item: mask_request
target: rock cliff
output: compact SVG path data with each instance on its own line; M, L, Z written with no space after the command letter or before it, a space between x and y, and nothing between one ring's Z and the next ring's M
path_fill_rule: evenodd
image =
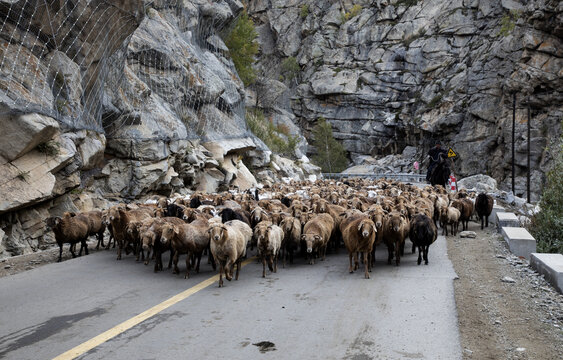
M195 189L210 192L236 187L243 190L256 186L257 181L247 164L264 180L274 182L283 177L303 178L319 171L313 166L299 167L289 160L273 156L268 148L248 131L244 116L245 90L218 32L232 22L244 7L239 0L212 1L198 0L173 2L132 0L106 1L34 1L1 0L0 8L0 130L5 137L0 146L0 257L21 254L49 247L54 241L52 233L46 229L44 219L70 211L85 211L95 208L107 208L110 201L134 200L153 193L168 195L174 193L185 194Z
M291 104L295 116L307 134L320 116L331 123L336 138L342 141L354 164L360 164L366 157L401 153L406 146L416 146L419 161L437 138L460 154L454 166L458 178L479 173L492 175L505 190L511 184L512 100L516 93L516 194L525 194L526 174L527 107L531 109L531 145L532 191L537 200L550 158L545 146L560 135L563 116L563 42L563 6L560 1L546 0L525 1L521 0L400 0L356 1L259 0L250 2L249 11L258 25L262 47L258 68L268 69L271 78L278 79L284 60L293 57L301 67L296 86L292 87Z

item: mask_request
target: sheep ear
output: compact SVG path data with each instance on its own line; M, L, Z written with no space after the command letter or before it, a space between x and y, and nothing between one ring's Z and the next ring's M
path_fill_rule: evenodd
M304 234L301 235L301 240L305 240L306 239L306 235Z
M314 238L316 240L322 240L321 236L317 235L315 235Z
M377 229L375 225L376 224L372 224L373 232L376 233L377 233Z
M359 232L364 224L363 221L361 222L360 223L358 227L358 230Z

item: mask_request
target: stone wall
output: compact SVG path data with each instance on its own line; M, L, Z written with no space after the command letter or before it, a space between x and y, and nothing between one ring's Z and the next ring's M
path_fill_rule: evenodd
M281 62L289 57L295 57L301 67L298 85L293 88L292 110L307 135L318 117L324 117L331 123L336 138L343 142L353 163L359 164L365 156L400 154L406 146L417 146L420 160L437 138L460 154L454 166L458 178L479 173L492 175L505 190L510 183L510 155L513 93L517 94L516 135L516 194L525 193L527 105L531 107L532 130L531 135L532 191L537 200L550 158L544 147L560 134L563 115L562 39L563 7L559 1L542 0L528 1L449 0L307 1L258 0L250 2L249 10L258 25L262 47L260 62L272 72L271 77L278 78Z

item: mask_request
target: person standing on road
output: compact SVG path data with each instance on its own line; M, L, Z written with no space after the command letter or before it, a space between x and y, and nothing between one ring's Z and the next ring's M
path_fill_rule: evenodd
M436 140L435 147L431 149L428 153L430 160L426 177L426 180L429 181L433 170L440 161L440 154L444 154L447 158L447 152L446 150L441 148L441 142Z

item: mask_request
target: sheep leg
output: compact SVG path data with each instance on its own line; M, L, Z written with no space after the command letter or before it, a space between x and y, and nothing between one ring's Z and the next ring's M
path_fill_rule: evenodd
M272 256L271 254L267 256L268 267L270 271L270 272L274 272L273 263L273 254Z
M59 257L57 261L57 262L61 262L62 260L62 259L63 243L61 242L62 243L58 243L59 247Z
M388 264L391 265L392 263L393 256L394 250L394 245L395 244L391 243L387 245L388 251Z
M234 265L230 258L228 258L225 265L224 264L225 278L229 281L233 280L232 279L232 268Z
M83 247L85 251L85 255L88 255L89 253L88 248L88 244L86 242L87 238L83 238L85 239L82 239L81 244L81 250L82 248Z
M423 250L422 251L422 246L418 246L418 253L419 251L418 257L417 264L420 265L422 261L422 257L421 255L423 254L421 254Z
M401 247L401 243L397 242L397 243L395 247L395 258L396 266L399 266L400 264L400 260L401 250L400 252Z
M224 268L223 266L223 262L221 261L219 261L219 287L223 287L223 281L222 277Z
M190 260L190 254L188 253L186 257L186 273L184 278L187 279L189 279ZM192 255L193 257L193 254Z
M73 245L75 244L70 244L70 248L69 249L72 255L72 258L76 258L75 249L74 247L73 249Z
M240 257L236 262L237 268L236 272L235 279L236 280L238 281L240 269L241 267L241 261L242 261ZM232 274L231 275L232 277Z
M118 245L117 256L117 260L121 260L122 258L122 254L123 242L124 241L120 240Z
M414 241L413 243L411 239L412 247L411 252L413 255L416 251L416 247L414 243Z
M275 255L274 256L274 273L277 273L277 268L278 258L278 254L277 254Z
M266 260L265 256L261 256L261 259L263 267L262 277L265 278L265 272L266 264Z
M150 258L151 253L151 249L150 246L147 250L147 254L144 262L144 265L148 265L150 261L151 257ZM154 251L153 253L153 258L154 256Z
M172 265L173 258L172 253L173 255L173 249L171 248L169 249L170 253L169 261L168 265L168 269L170 269Z
M195 269L197 274L198 273L199 273L200 266L201 256L202 258L202 253L199 253L197 256L197 262L196 269Z
M359 252L354 252L354 271L358 270L359 268Z
M177 251L175 251L173 257L173 262L174 266L173 270L173 274L179 274L179 268L177 264L178 264L179 256L179 252ZM189 255L188 258L189 260Z
M370 278L369 271L369 261L368 256L369 252L365 251L363 252L363 256L365 271L365 278L368 279Z
M428 255L429 245L425 245L427 246L424 246L424 255L425 265L428 265Z

